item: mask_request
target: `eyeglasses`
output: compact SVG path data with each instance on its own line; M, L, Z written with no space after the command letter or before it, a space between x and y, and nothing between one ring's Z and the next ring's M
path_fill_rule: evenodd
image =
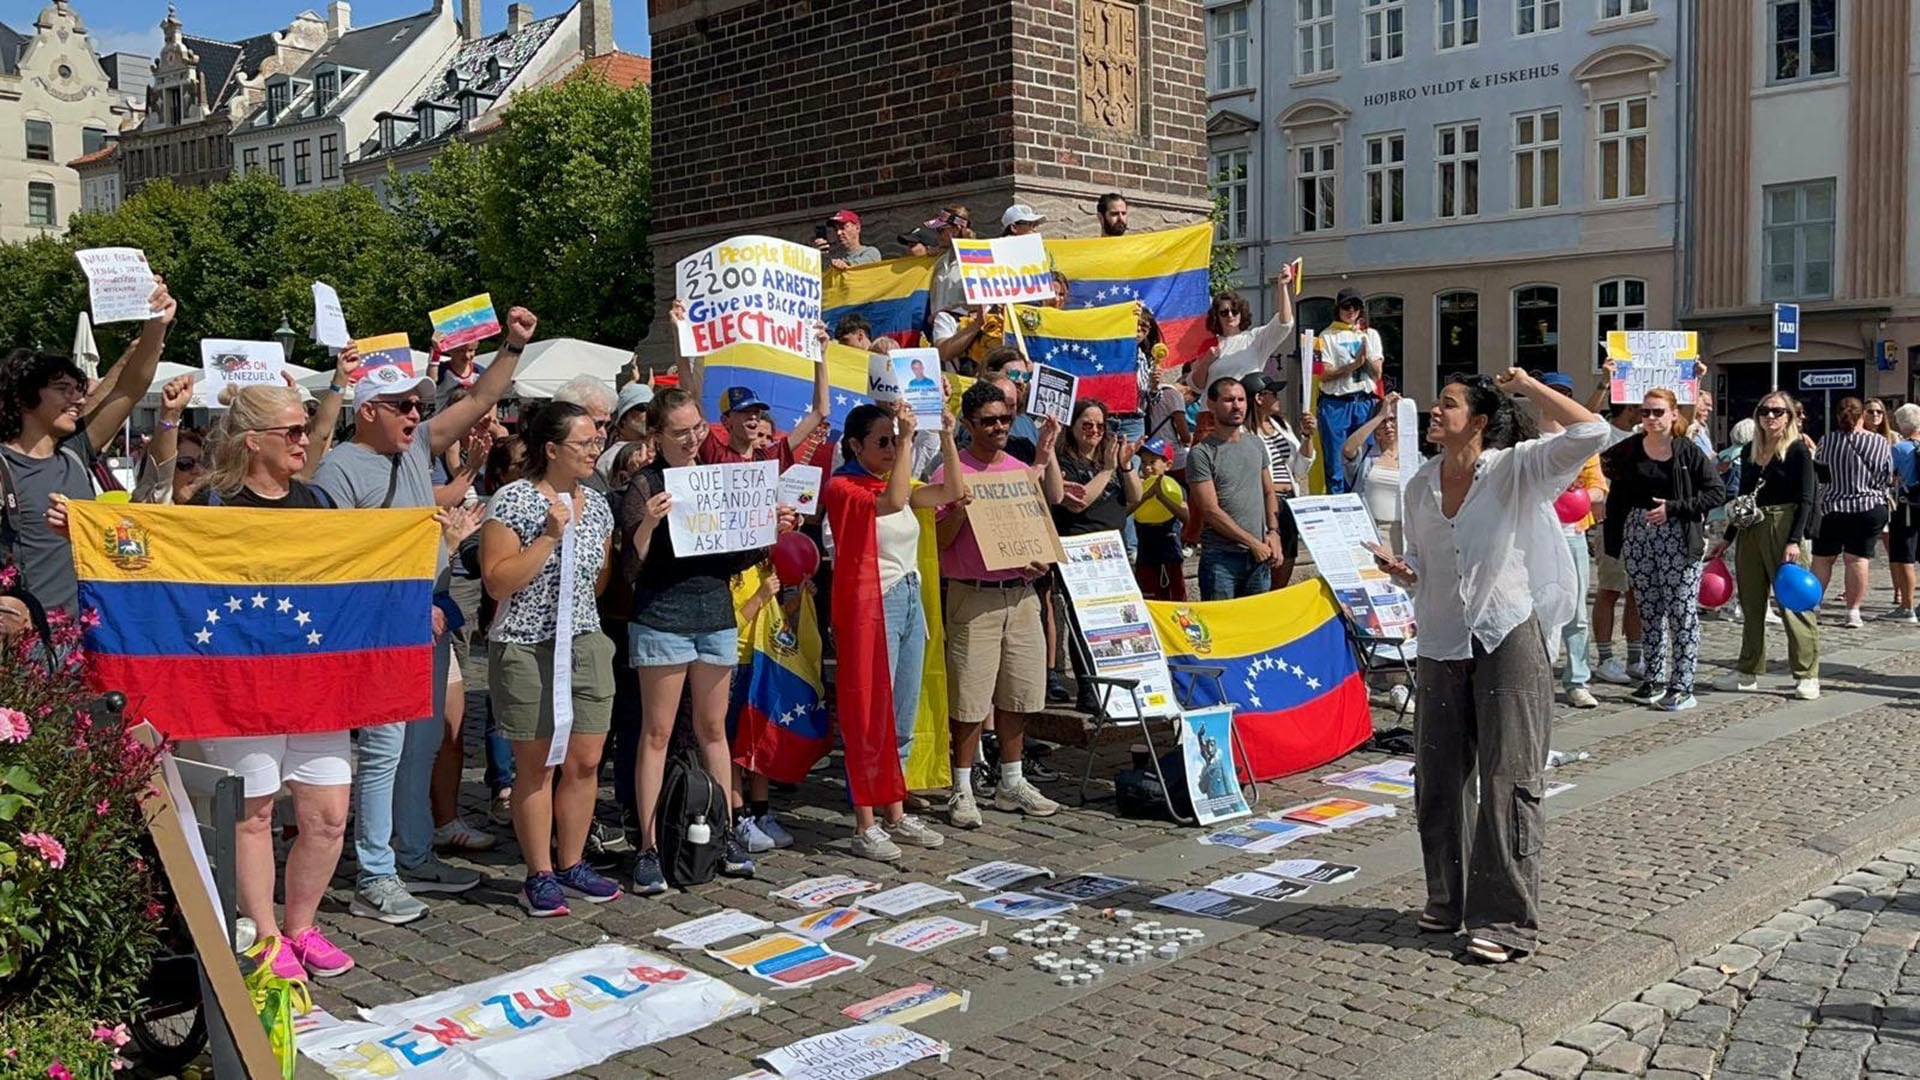
M969 422L983 427L1010 426L1013 418L1008 414L995 414L971 417Z
M375 404L388 408L397 414L402 415L412 413L425 416L430 409L422 399L412 398L401 401L391 401L377 400Z
M192 472L199 469L201 462L199 458L182 455L176 458L176 472Z
M611 419L593 419L592 425L597 432L605 433L611 425Z
M585 451L591 451L604 448L606 441L603 437L596 436L581 440L563 440L561 444Z
M61 380L50 384L45 388L49 391L71 399L77 399L86 397L87 393L86 387L71 380Z
M1776 418L1788 415L1790 410L1784 407L1774 406L1760 406L1755 409L1755 416L1766 418Z
M250 429L259 433L272 433L281 435L290 443L308 440L309 434L306 425L289 425L284 427L277 427Z

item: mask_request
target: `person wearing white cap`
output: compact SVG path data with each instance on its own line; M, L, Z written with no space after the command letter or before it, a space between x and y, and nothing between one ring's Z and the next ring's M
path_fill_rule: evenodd
M646 436L646 407L653 399L653 387L646 382L633 382L622 388L618 395L612 418L612 428L608 435L610 443L634 441L644 441Z
M1005 236L1019 236L1037 233L1040 225L1046 220L1044 215L1038 213L1025 204L1015 203L1003 213L1001 222Z

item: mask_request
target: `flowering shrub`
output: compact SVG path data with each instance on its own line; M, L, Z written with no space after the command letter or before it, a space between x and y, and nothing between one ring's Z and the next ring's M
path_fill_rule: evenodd
M0 1076L43 1078L47 1080L103 1080L131 1067L120 1052L131 1038L124 1024L108 1025L57 1013L0 1016Z

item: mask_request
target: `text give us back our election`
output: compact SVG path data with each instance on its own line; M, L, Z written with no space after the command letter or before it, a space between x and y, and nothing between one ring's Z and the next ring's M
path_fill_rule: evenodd
M682 354L701 357L737 343L760 344L812 360L821 361L824 355L813 331L823 312L819 251L805 245L766 236L742 236L723 241L680 261L676 266L676 294L687 306L687 321L678 325Z

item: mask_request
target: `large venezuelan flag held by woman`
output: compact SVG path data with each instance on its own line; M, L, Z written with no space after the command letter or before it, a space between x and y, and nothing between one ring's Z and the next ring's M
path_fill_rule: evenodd
M1174 672L1182 700L1195 709L1222 703L1236 705L1234 726L1247 761L1239 762L1242 781L1271 779L1322 765L1354 749L1371 737L1372 727L1366 687L1331 590L1318 578L1282 590L1234 600L1182 604L1149 601L1147 607L1169 662L1225 668L1220 681Z
M77 501L68 504L81 607L99 612L100 620L87 634L88 680L96 690L125 692L133 715L142 715L169 739L311 733L417 718L432 714L432 586L437 566L440 531L429 510L279 510L135 505Z

